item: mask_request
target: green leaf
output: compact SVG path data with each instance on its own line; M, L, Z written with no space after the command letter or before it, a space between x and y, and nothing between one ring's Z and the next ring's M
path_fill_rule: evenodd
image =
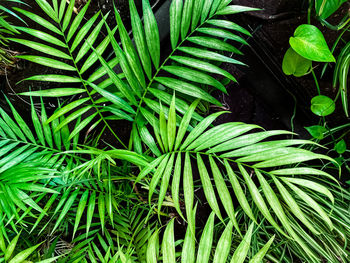
M67 54L57 49L43 44L28 40L12 38L8 38L8 40L24 45L33 49L41 52L46 54L61 58L66 59L71 59L71 57Z
M191 30L194 31L197 26L200 19L203 7L204 1L205 0L198 0L194 1L194 2L192 18L191 26Z
M295 216L309 229L316 235L320 234L313 226L311 222L306 218L300 207L290 193L274 175L273 177L272 177L278 189L286 203Z
M228 189L224 179L215 161L212 156L209 156L209 160L211 169L213 175L216 188L222 204L226 212L233 224L239 234L241 235L240 228L239 228L237 220L236 221L235 211L230 193Z
M169 112L168 118L167 133L168 143L169 147L169 151L172 151L175 142L176 132L176 120L175 101L175 93L174 93L170 107Z
M194 85L187 82L172 78L166 77L156 77L155 80L163 85L175 90L193 97L202 99L209 102L217 105L221 105L221 103L213 97L206 92L204 91L200 88Z
M195 262L195 258L196 242L195 233L191 231L196 228L195 227L195 221L197 206L195 206L191 215L192 219L190 221L194 224L190 227L187 227L183 247L182 246L181 261L183 263L193 263Z
M58 69L70 71L75 71L77 70L73 67L63 62L57 60L44 57L27 55L23 55L19 56L15 56L18 58L27 60L44 66Z
M319 17L323 19L326 19L339 9L342 4L348 1L346 0L316 0L315 2L315 6L316 12Z
M50 89L35 91L26 92L20 93L20 95L29 96L48 97L52 97L56 98L59 97L70 96L83 93L87 91L85 89L71 88L58 88L54 89Z
M188 40L189 41L195 44L202 46L206 48L210 48L215 49L221 51L227 51L242 55L243 53L238 49L226 42L222 40L210 37L204 36L196 36L192 37L189 37Z
M237 82L235 78L229 73L221 68L207 62L204 62L200 60L192 58L179 56L171 56L171 59L181 64L198 69L204 71L211 73L218 74L223 76L233 81L233 82Z
M209 14L212 4L214 0L205 0L203 4L203 6L201 16L201 23L203 23L207 18Z
M153 13L152 9L150 5L149 0L142 0L144 19L144 23L145 35L148 49L152 59L153 63L157 69L159 68L160 58L160 43L159 32L157 22Z
M158 215L161 210L161 207L162 205L167 192L170 179L173 166L175 157L175 155L176 154L172 153L165 169L162 175L162 180L158 197ZM152 178L155 178L158 182L158 178L155 177L155 176ZM152 180L152 185L155 185L155 183L153 183L153 179ZM153 191L153 186L152 189Z
M244 12L258 11L261 9L257 8L254 8L245 6L237 5L229 5L221 9L217 12L217 15L230 15L239 13Z
M32 143L36 143L36 141L31 131L31 130L21 116L17 111L8 98L5 95L5 98L7 102L11 109L13 116L20 128L27 137Z
M327 116L333 113L335 109L335 105L334 101L330 98L326 96L322 95L318 95L318 96L313 97L311 101L311 110L315 115L322 116Z
M98 57L98 58L105 69L106 72L111 79L113 83L123 94L128 100L134 104L137 104L133 94L134 93L130 92L129 87L120 79L118 75L110 66L98 52L98 51L91 47L94 51L94 52Z
M312 61L307 59L303 57L297 53L291 48L289 48L284 56L282 64L282 69L285 75L293 75L296 77L300 77L308 73L312 66Z
M317 192L322 194L328 197L333 204L334 204L334 197L330 191L323 185L310 180L303 179L299 178L287 177L283 177L281 178L283 181L287 181L294 184L297 184L303 187L311 189L313 192Z
M95 42L101 31L101 29L104 24L104 20L101 20L88 37L84 42L77 55L75 59L76 64L77 63L87 54L90 49L90 45L91 47ZM108 15L108 13L107 13L104 18L105 19L107 19ZM102 42L100 44L104 42L102 40Z
M173 175L172 182L171 192L175 208L179 214L183 219L185 219L182 213L180 206L180 181L181 177L182 163L181 154L178 154L177 157L175 164Z
M78 228L80 221L81 218L85 209L86 204L88 199L89 194L89 190L86 190L82 195L80 199L76 214L75 222L74 226L73 235L73 240L75 235L75 234Z
M194 190L192 168L191 163L190 156L188 152L186 152L185 155L185 159L183 177L183 184L184 198L186 214L189 228L193 227L194 223L191 221L193 220L191 214L193 209L194 195ZM195 233L195 229L191 229L192 232Z
M254 257L248 262L251 263L261 263L264 257L268 251L270 247L274 240L275 236L275 234L264 246L258 253L254 255Z
M96 48L93 53L91 53L84 63L80 70L80 74L84 73L85 72L99 59L99 55L102 55L103 53L107 48L110 43L110 37L108 36L104 38L104 39ZM89 48L91 48L92 44L88 41L86 41L85 43L89 45ZM118 27L115 27L112 32L112 34L114 33L117 28ZM88 80L91 82L93 81L89 78Z
M273 218L263 198L255 184L250 176L245 169L241 164L238 164L238 167L246 183L253 200L256 205L265 218L269 221L272 226L282 234L287 237L288 237L276 222Z
M294 36L290 38L289 42L292 48L300 55L307 59L312 61L325 62L335 62L335 59L329 49L322 33L318 28L312 25L304 24L295 29Z
M232 221L229 221L224 231L220 237L220 238L217 245L214 256L213 263L226 263L227 259L228 256L230 251L232 238L232 231L233 225Z
M75 0L71 0L69 3L68 7L64 16L63 22L62 25L62 31L65 32L70 22L73 12L75 5ZM63 12L60 12L59 16L61 17L63 16Z
M74 40L70 48L70 51L73 52L77 47L84 39L84 38L89 31L92 27L94 23L100 14L100 11L98 11L95 15L86 22L81 28L74 39Z
M167 225L166 229L165 230L163 238L162 245L163 262L166 263L172 263L176 262L175 251L174 229L174 219L172 219Z
M162 159L158 158L158 161L156 162L157 164L160 159L161 161L159 165L156 170L156 171L152 177L151 183L149 185L149 203L151 203L151 199L155 189L160 179L163 174L169 159L170 155L171 154L166 154L164 158ZM143 177L146 175L142 175L144 176L139 176L138 181ZM146 170L149 171L149 169L153 167L153 165ZM155 164L154 162L153 164Z
M249 251L250 246L253 232L254 228L254 223L253 223L249 226L248 230L243 239L239 245L236 249L234 253L230 262L231 263L242 263L244 262Z
M332 222L330 218L320 205L304 191L303 191L299 188L293 184L285 180L286 184L299 196L301 200L302 200L311 208L317 212L322 219L328 226L331 231L334 227Z
M232 40L245 45L249 45L248 44L245 39L227 30L222 29L218 28L201 27L197 29L198 32L216 37L220 37L220 38Z
M338 142L336 144L334 148L334 149L337 153L341 154L345 153L345 152L347 148L346 143L344 139L343 139Z
M216 52L204 50L199 48L189 47L182 47L184 46L180 47L177 49L188 54L201 58L211 60L222 62L230 63L240 65L247 65L239 61L223 55L219 54Z
M209 205L213 212L217 215L219 219L223 221L218 203L217 204L216 196L214 190L213 185L211 181L206 167L200 155L200 154L197 153L197 164L200 177L206 199Z
M24 79L27 80L44 81L49 82L68 83L77 83L81 82L79 78L69 76L61 75L37 75Z
M135 112L131 106L125 101L116 95L106 90L100 88L96 85L92 83L89 83L90 86L94 89L100 94L111 102L115 105L130 113L134 114Z
M173 0L170 6L170 31L171 45L174 50L178 44L181 28L182 13L183 7L183 0Z
M204 132L212 123L217 117L228 112L219 111L221 112L214 113L210 115L201 121L190 133L187 137L182 145L181 144L180 150L186 149L186 147L190 144Z
M51 44L66 48L67 47L66 44L50 34L46 33L45 32L29 28L23 27L16 27L17 29L33 36L40 39L48 42Z
M147 263L156 263L158 262L159 246L159 237L158 230L156 230L150 238L148 242L146 257Z
M313 138L321 140L324 138L324 133L328 131L327 130L325 127L319 125L315 125L313 126L305 127L305 128L310 134Z
M151 60L148 52L145 35L141 20L136 8L136 6L134 2L134 0L129 0L130 13L132 29L134 38L138 53L142 63L144 69L149 79L151 78L152 70Z
M35 0L36 2L47 15L55 21L56 21L57 23L58 19L56 15L56 13L52 8L47 1L43 0Z
M105 210L106 206L105 201L105 197L103 193L102 192L99 194L98 201L98 209L100 221L101 222L102 232L104 232L105 224Z
M179 128L176 137L174 150L177 150L179 147L183 139L188 128L188 126L192 118L192 116L199 102L198 98L197 100L196 100L192 103L186 112L179 126Z
M196 0L186 0L183 8L183 12L181 22L181 39L184 40L187 35L188 31L189 30L192 17L193 5Z
M68 212L73 204L79 192L79 189L78 189L73 192L65 203L63 208L56 222L56 223L53 228L51 233L55 233L54 232L60 224L65 217ZM61 199L62 201L65 199Z
M233 171L227 160L225 160L225 167L229 178L231 183L236 197L240 205L247 216L251 218L255 223L256 221L256 220L254 216L248 201L247 202L246 196L238 180L236 175Z
M14 251L16 247L18 240L20 236L20 233L16 235L12 240L8 246L5 252L4 258L6 259L4 260L8 260L10 258Z
M211 252L212 246L214 229L214 225L215 213L213 212L212 211L207 221L202 234L200 240L198 248L197 257L196 263L208 263Z
M25 261L41 244L42 243L38 244L22 251L19 253L8 262L10 263L21 263Z
M38 24L43 26L44 28L48 29L57 34L61 35L62 33L58 28L51 23L46 20L40 16L34 13L15 7L13 9L20 13L21 13L29 18Z
M127 31L125 28L119 13L115 8L115 14L117 22L119 29L119 33L123 48L128 61L133 71L135 76L141 85L143 87L147 86L146 85L145 79L140 60L135 49Z
M242 27L235 23L231 21L227 20L209 19L211 20L206 21L206 23L219 27L225 28L231 30L233 30L239 32L248 36L251 36L251 33Z
M69 42L75 33L77 29L81 26L81 21L84 19L85 15L86 12L90 4L91 0L89 0L79 12L77 16L75 18L69 28L69 30L67 36L67 42ZM68 8L70 10L68 11L73 11L74 6L74 2L73 5L73 9L72 7ZM69 21L68 22L69 24Z
M88 236L89 232L92 221L93 216L95 208L96 200L96 191L93 191L90 196L90 198L88 202L87 212L86 214L87 218L86 225L86 239Z

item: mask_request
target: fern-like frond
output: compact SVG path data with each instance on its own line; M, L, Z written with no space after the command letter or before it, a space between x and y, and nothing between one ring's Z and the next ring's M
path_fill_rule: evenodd
M286 215L286 210L297 216L301 223L297 227L308 229L316 236L320 234L313 226L312 222L305 215L301 208L305 205L317 213L330 230L334 229L331 218L309 194L314 191L334 202L333 196L322 180L330 181L334 180L328 173L303 165L304 162L322 159L333 163L330 157L312 152L298 147L305 144L316 144L310 141L295 139L272 140L270 137L291 134L285 131L254 131L260 129L258 126L235 122L223 124L210 128L211 123L222 113L216 113L208 116L187 133L188 128L196 103L192 104L189 110L182 119L178 128L176 124L176 115L175 98L170 107L167 122L161 109L157 128L153 126L156 139L152 139L153 145L148 145L157 157L138 174L137 183L152 173L149 179L149 202L152 203L152 197L156 192L159 212L169 187L176 211L182 216L180 201L180 190L182 185L187 222L191 225L191 214L193 209L195 188L193 170L197 169L207 202L219 219L223 220L222 211L219 201L239 234L241 230L235 215L233 197L237 200L245 213L252 221L257 222L252 210L258 209L265 219L280 233L293 239L308 253L311 258L317 258L300 235L295 231ZM308 175L316 176L313 180L308 179ZM248 202L247 195L253 200ZM318 176L321 180L317 181Z
M133 41L127 31L117 10L114 10L118 29L111 29L105 21L107 16L99 18L99 12L83 23L83 18L89 5L89 1L74 19L72 1L67 8L65 0L52 6L45 0L37 0L37 3L53 22L21 9L16 10L25 16L44 26L55 34L47 34L41 30L19 27L19 30L35 37L36 41L12 38L11 40L23 44L50 56L25 55L20 58L68 72L57 75L47 75L31 76L28 80L64 83L68 87L49 90L24 93L21 95L42 96L60 96L83 95L83 97L66 105L48 120L52 121L63 113L71 112L66 119L67 124L89 112L89 117L83 119L76 133L89 125L95 128L101 121L123 145L118 136L111 128L107 120L115 120L124 119L134 122L130 145L140 150L139 141L146 142L149 134L145 126L151 115L159 109L159 104L154 101L160 100L163 104L164 110L168 111L171 99L169 98L175 89L178 95L176 106L180 112L185 112L195 98L214 104L221 105L209 92L213 88L226 92L224 85L213 77L218 74L235 82L236 80L231 74L216 65L220 63L244 64L228 56L227 52L241 54L238 48L234 47L228 40L243 45L248 44L242 36L249 35L248 31L234 23L224 19L222 15L258 10L253 8L229 5L230 1L184 1L173 1L170 10L170 35L172 46L172 52L162 63L160 59L160 40L157 22L148 0L143 0L143 22L133 0L129 0ZM103 54L110 43L116 56L107 61L105 60ZM89 77L84 73L94 66L97 59L103 65ZM99 44L97 42L98 36L102 31L104 23L109 35ZM116 66L120 66L122 73L118 75L115 70ZM98 80L105 75L109 77L99 84ZM120 38L121 46L117 41L116 30ZM80 83L81 88L69 87ZM95 98L96 92L103 98Z
M21 39L17 38L10 38L11 41L19 43L29 47L43 55L25 55L18 57L50 68L62 70L60 74L37 75L28 78L25 80L54 82L65 84L66 88L61 88L47 90L26 92L21 94L24 95L50 97L59 97L77 95L83 96L77 100L74 100L60 109L52 116L48 119L48 123L55 120L64 114L68 114L64 123L56 129L60 129L69 124L83 117L85 113L90 112L89 117L82 119L80 123L75 128L68 139L70 140L83 129L87 127L91 129L95 127L102 122L112 133L118 141L119 138L112 129L107 121L109 119L130 119L129 115L124 112L126 103L122 103L124 99L113 93L91 84L100 77L99 73L94 74L89 77L84 73L92 68L100 55L104 53L110 41L108 37L103 40L99 43L96 43L99 35L101 35L104 20L108 15L101 18L99 12L85 22L84 18L90 4L90 0L80 11L78 15L74 15L74 0L67 6L66 1L56 2L52 6L45 0L35 1L50 19L45 19L31 12L16 7L16 11L47 29L51 32L47 34L44 30L25 27L16 27L16 29L33 37L34 40ZM112 103L118 102L114 111L108 111L104 108L105 102L110 102L108 98L112 98ZM101 96L106 96L107 101L94 96L95 92L102 93ZM75 87L78 85L82 87Z
M226 93L225 87L213 77L212 74L220 75L231 80L236 81L230 73L218 67L216 63L229 63L245 65L237 60L227 56L226 51L241 54L240 50L225 40L231 40L243 45L248 44L244 39L231 31L235 31L241 34L250 35L248 31L234 23L223 19L222 15L258 10L253 8L229 5L230 1L191 1L173 0L170 9L170 36L172 47L171 53L161 64L159 60L160 56L160 43L157 23L150 7L148 0L143 0L143 10L144 24L140 18L133 0L129 0L132 30L135 42L134 46L123 24L118 11L116 15L119 35L122 44L120 48L114 36L108 28L110 40L127 82L136 96L137 102L135 119L137 124L133 126L133 136L130 140L134 145L134 149L140 149L139 142L141 140L148 144L149 133L145 125L145 118L148 123L153 112L159 112L159 105L154 100L158 100L162 102L167 113L173 91L178 93L176 106L179 111L184 113L195 98L199 98L204 101L215 104L221 105L210 93L208 87L216 88ZM107 64L101 57L100 59L103 65ZM108 73L111 79L113 74Z

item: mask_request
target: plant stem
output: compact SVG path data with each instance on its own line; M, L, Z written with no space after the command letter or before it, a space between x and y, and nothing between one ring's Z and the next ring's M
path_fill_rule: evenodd
M318 81L313 69L314 68L311 68L311 72L315 82L318 93L318 95L321 95L321 93Z

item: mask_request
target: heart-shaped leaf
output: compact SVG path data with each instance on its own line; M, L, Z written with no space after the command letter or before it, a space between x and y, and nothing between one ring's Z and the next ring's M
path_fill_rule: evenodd
M297 77L300 77L308 73L308 72L312 65L312 61L305 58L301 56L291 48L289 48L286 53L283 59L282 68L283 72L287 75L293 75Z
M335 105L334 101L330 98L326 96L322 95L319 95L312 98L311 103L311 111L315 114L319 116L325 116L329 115L333 113L335 109Z
M318 125L313 125L315 126L305 127L305 128L310 134L313 138L321 140L324 138L324 132L328 131L327 130L325 127Z
M289 42L291 46L297 53L305 58L313 61L324 62L335 62L335 59L329 49L325 39L321 31L316 27L312 25L304 24L295 29L294 36L290 38Z
M334 148L334 149L337 153L342 154L346 151L347 148L346 143L343 138L342 140L341 140L338 142L336 144Z

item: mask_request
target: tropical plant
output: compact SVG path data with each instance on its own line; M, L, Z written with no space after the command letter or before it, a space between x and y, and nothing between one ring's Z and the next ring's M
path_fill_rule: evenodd
M339 98L340 98L345 117L349 118L348 91L348 78L350 58L349 53L350 44L345 36L349 33L350 21L348 12L338 26L333 26L325 20L334 14L346 1L334 1L318 0L311 3L308 12L308 23L299 26L294 32L294 36L290 38L290 47L285 54L282 65L283 72L287 75L292 75L296 77L302 77L311 73L314 79L317 91L317 95L311 99L311 111L316 115L320 117L318 125L314 125L306 128L314 140L319 141L323 140L324 146L331 146L337 155L338 153L337 162L348 171L350 171L346 155L348 151L346 142L344 138L350 132L349 128L349 123L342 124L331 128L325 117L331 115L335 112ZM334 66L329 63L335 62L333 73L333 90L337 92L333 99L323 94L326 92L321 89L317 75L314 70L317 66L313 66L313 62L325 62L320 75L321 79L327 70ZM317 18L322 24L333 30L341 31L329 50L325 37L320 30L315 26L311 24L311 15L314 6ZM336 47L340 50L336 57L337 52ZM328 136L328 141L323 139ZM330 137L331 143L328 142Z
M31 90L21 94L31 97L31 124L27 123L8 99L9 113L0 108L0 229L7 243L17 237L20 230L23 238L19 248L36 246L37 253L31 260L56 260L62 262L166 262L244 262L247 258L252 262L261 262L264 255L275 262L291 262L294 257L309 262L320 262L323 258L335 263L337 257L328 247L335 244L344 261L348 260L347 243L348 234L347 221L338 213L334 217L331 209L346 210L347 206L333 190L337 188L334 177L323 170L337 171L336 163L328 156L301 148L305 146L319 146L313 141L287 138L293 133L281 130L265 131L260 126L236 122L214 125L218 116L227 113L220 111L204 117L203 111L209 103L221 105L211 92L215 89L226 93L224 83L235 78L220 67L221 63L243 64L227 54L241 54L240 50L232 45L232 41L247 45L244 36L250 33L224 16L257 9L230 4L232 0L173 0L170 9L170 25L171 53L161 62L160 42L157 24L148 0L143 0L143 22L138 13L133 0L129 0L133 43L116 8L114 10L117 26L112 29L106 21L107 17L99 12L85 20L90 1L74 16L74 2L35 0L48 17L44 18L27 10L16 8L17 12L46 28L50 33L38 29L16 26L17 30L35 38L30 40L15 38L9 40L28 46L39 53L17 57L60 71L58 74L32 76L25 80L56 82L60 87L43 90ZM58 97L58 107L52 114L47 112L44 97ZM123 141L118 126L130 122L129 142ZM107 131L115 138L112 143L104 142L102 135ZM187 226L184 235L175 234L174 227L181 227L180 223ZM113 55L107 61L105 51L112 45ZM40 96L40 109L35 109L33 100ZM209 218L200 218L207 208L210 212ZM203 199L196 195L197 191L203 191ZM71 98L65 102L62 97ZM346 235L339 229L346 229Z

